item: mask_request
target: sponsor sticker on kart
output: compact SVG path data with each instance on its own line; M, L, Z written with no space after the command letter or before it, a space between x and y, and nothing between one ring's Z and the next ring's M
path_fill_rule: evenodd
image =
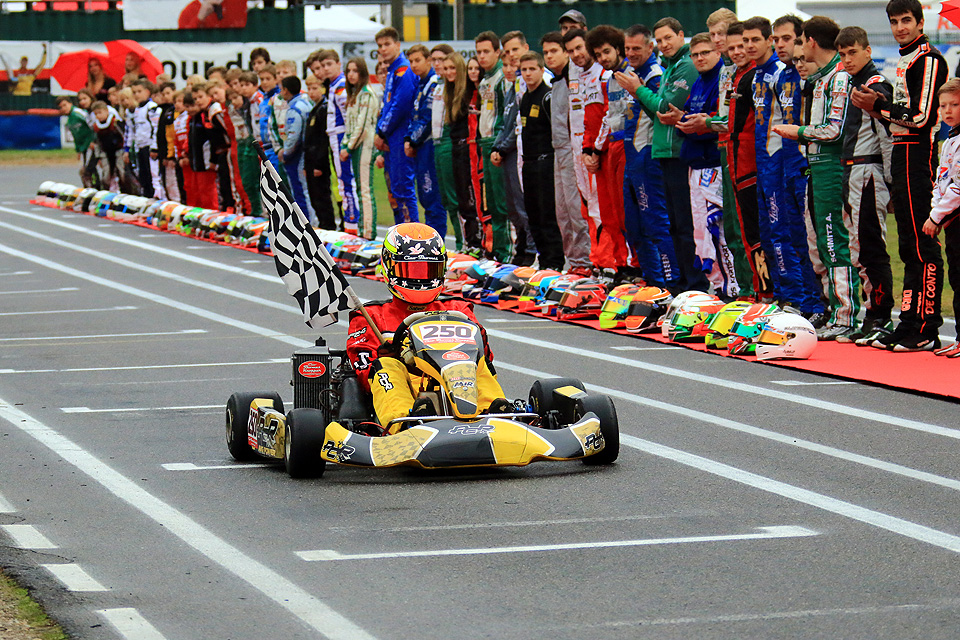
M446 360L457 361L469 360L471 358L469 356L461 351L455 350L444 353L441 357Z
M298 366L298 373L302 376L308 378L316 378L320 377L326 373L326 368L323 363L316 361L306 361Z
M461 322L449 321L439 321L437 322L415 324L412 328L417 338L426 346L433 349L452 350L462 345L477 345L475 336L478 329L475 325Z

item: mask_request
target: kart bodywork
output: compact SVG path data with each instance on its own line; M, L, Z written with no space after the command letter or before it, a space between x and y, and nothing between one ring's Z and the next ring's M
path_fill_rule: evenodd
M477 368L484 345L480 328L461 313L449 311L411 315L392 338L402 349L404 362L423 376L419 398L428 398L436 414L399 418L386 425L377 425L368 394L361 392L359 382L343 351L330 351L323 345L294 354L294 409L286 414L279 394L270 392L234 393L228 401L226 411L227 448L238 461L265 458L283 461L292 477L319 477L328 462L357 467L415 466L427 469L504 466L524 466L539 460L565 461L582 459L586 464L609 464L616 460L619 450L619 432L615 407L608 396L587 393L578 379L562 378L535 381L527 401L514 401L512 412L481 413L478 406Z

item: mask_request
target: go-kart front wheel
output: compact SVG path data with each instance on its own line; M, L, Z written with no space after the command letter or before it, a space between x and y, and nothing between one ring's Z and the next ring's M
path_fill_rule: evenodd
M260 392L238 392L231 395L226 406L226 440L228 449L233 458L238 461L244 462L258 459L258 455L248 442L248 428L250 408L251 403L257 398L264 398L273 400L274 409L280 413L285 413L282 399L278 393L270 391L262 391Z
M529 394L529 402L534 412L541 416L545 425L549 424L547 418L550 411L562 410L554 396L554 390L566 387L574 387L582 391L585 390L583 383L575 378L550 378L535 381L531 387ZM572 415L566 414L566 421L572 421Z
M284 460L286 469L291 478L320 478L325 471L326 461L320 456L325 439L326 422L322 411L310 408L298 408L293 410L286 416Z
M600 394L590 394L577 400L577 420L589 412L596 414L600 421L600 429L603 436L605 445L603 450L598 453L583 458L583 463L589 465L601 465L614 463L618 457L620 446L620 439L617 413L612 399L608 396Z

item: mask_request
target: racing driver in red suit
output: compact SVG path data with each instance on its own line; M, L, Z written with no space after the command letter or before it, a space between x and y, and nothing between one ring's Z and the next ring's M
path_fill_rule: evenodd
M421 223L404 223L392 227L384 240L380 270L393 297L390 301L370 303L364 306L386 341L381 345L362 313L354 311L351 316L346 346L348 357L359 378L362 387L372 393L374 410L380 424L386 427L391 420L410 415L435 415L436 411L429 400L416 400L422 378L418 373L409 371L402 359L402 346L393 344L391 338L406 317L416 312L449 310L462 312L481 329L485 351L477 367L478 408L495 413L512 410L514 406L505 399L492 364L493 356L486 339L486 333L474 314L472 303L459 300L436 300L443 288L446 265L446 249L442 239L431 227Z

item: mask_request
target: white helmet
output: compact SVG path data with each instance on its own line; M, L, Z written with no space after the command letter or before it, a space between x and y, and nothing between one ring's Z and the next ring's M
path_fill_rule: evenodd
M815 330L812 324L801 315L787 312L780 312L770 315L766 320L763 330L757 339L756 354L758 360L783 359L808 359L818 344Z
M663 316L658 320L658 326L660 327L662 336L667 339L673 317L677 314L682 305L689 301L700 299L712 300L715 297L700 291L689 291L683 292L674 297Z

